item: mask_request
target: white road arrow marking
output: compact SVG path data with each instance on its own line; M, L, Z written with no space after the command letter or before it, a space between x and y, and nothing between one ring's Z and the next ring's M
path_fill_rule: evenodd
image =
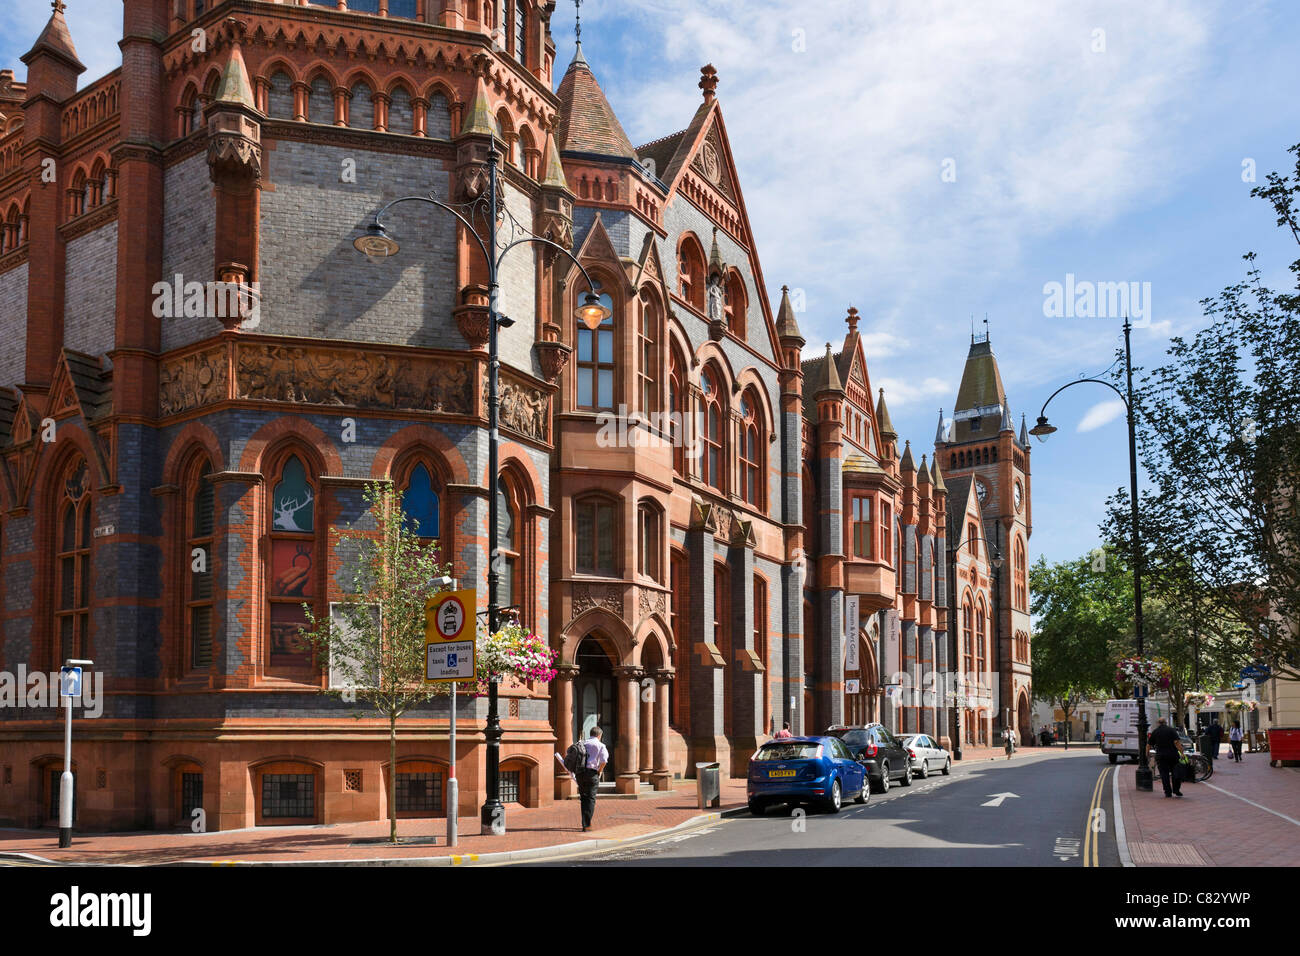
M1018 795L1010 792L1006 792L994 795L987 795L995 798L980 805L986 806L999 807L1007 798L1019 798Z

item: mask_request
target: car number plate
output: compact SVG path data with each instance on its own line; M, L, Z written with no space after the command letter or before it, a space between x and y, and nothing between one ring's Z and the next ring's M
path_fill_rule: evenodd
M769 778L775 778L792 777L796 776L796 771L792 770L773 770L769 772Z

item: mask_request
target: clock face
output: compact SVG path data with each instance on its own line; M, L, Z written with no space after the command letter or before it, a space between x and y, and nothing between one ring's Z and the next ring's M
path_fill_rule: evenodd
M976 491L977 497L981 505L985 504L988 493L987 486L981 481L977 479L976 482Z
M1018 480L1014 487L1014 503L1017 511L1021 510L1023 506L1023 490L1022 485Z

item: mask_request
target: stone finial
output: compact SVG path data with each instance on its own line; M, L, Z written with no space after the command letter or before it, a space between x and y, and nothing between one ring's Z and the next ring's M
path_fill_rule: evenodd
M778 312L777 325L778 334L783 338L798 340L799 344L803 343L804 339L798 325L789 296L789 286L782 286L782 296Z
M701 68L701 79L699 83L699 87L704 93L704 99L706 103L710 102L716 98L716 90L718 83L718 76L717 71L712 64L708 64Z
M847 311L846 322L850 332L856 332L860 317L857 309L850 305Z

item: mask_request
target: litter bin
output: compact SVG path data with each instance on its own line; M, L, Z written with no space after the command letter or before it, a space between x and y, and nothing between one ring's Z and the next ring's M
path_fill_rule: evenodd
M695 765L696 770L698 805L699 809L706 809L710 807L719 807L721 803L720 792L720 764L716 762L700 762Z
M1300 761L1300 729L1294 728L1272 728L1268 731L1269 757L1270 765L1274 767L1282 767L1284 761Z

